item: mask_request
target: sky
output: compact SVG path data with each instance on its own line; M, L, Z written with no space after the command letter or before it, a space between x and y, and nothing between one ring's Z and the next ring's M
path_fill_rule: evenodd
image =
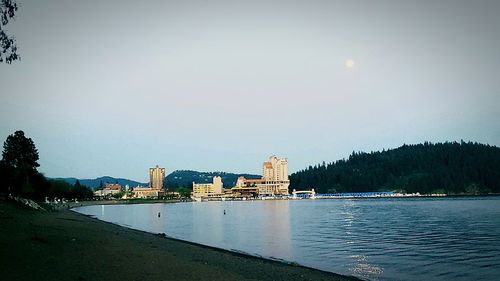
M403 144L466 140L500 146L500 1L403 1L315 1L242 1L236 0L216 1L75 1L20 1L16 20L5 26L9 34L15 35L21 60L10 64L0 64L0 141L20 129L33 139L40 155L40 172L50 177L92 178L107 175L147 182L149 168L159 164L169 172L182 169L260 174L262 162L272 155L288 158L290 173L324 161L329 162L348 157L354 150L367 152L399 147Z

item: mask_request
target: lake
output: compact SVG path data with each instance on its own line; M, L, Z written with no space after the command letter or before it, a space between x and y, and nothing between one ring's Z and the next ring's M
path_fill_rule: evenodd
M94 216L99 219L136 229L157 233L165 233L169 236L198 243L270 258L294 262L307 266L342 274L352 275L371 280L498 280L500 273L500 197L462 197L458 198L413 198L285 200L206 202L164 204L138 204L91 206L76 208L77 212Z

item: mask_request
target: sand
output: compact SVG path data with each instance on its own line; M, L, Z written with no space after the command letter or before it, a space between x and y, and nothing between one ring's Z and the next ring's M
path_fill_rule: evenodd
M167 238L158 235L130 229L85 216L69 210L47 211L39 211L26 208L16 203L0 200L0 280L177 280L359 280L354 278L308 268L244 255Z

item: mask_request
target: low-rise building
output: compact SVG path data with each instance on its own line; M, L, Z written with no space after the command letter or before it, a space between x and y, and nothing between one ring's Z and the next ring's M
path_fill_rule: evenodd
M118 192L122 191L122 186L120 184L116 183L112 184L110 183L106 183L105 186L104 190L111 190L118 191Z
M137 186L139 187L135 187L132 191L135 198L156 198L160 197L164 195L164 193L163 189L155 189L148 187L143 187Z
M224 194L222 179L220 176L214 176L213 179L212 183L201 183L198 184L194 182L193 183L192 197L197 197L220 196Z
M116 183L114 184L106 183L105 187L101 190L98 190L94 192L94 195L100 197L106 197L111 196L122 191L122 187L120 184Z

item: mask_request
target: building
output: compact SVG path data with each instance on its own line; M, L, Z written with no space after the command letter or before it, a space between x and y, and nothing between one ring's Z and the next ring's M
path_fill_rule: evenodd
M234 190L237 191L243 188L258 188L258 196L265 196L288 195L288 189L290 182L288 178L288 161L285 157L281 159L275 156L271 156L268 161L264 162L262 166L262 179L246 179L243 177L239 177Z
M114 184L106 183L105 186L104 190L111 190L120 192L122 190L122 186L120 184L116 183Z
M214 196L219 195L220 196L224 194L222 178L219 176L214 176L213 179L212 183L204 183L198 184L194 182L193 183L192 197L203 197Z
M156 198L166 195L163 188L163 184L165 176L165 168L160 168L157 164L155 168L150 168L149 170L150 182L149 187L143 187L139 186L134 188L132 192L135 198Z
M275 156L271 156L268 161L263 163L262 171L263 177L266 181L288 182L288 162L286 158L280 159Z
M150 186L151 188L156 190L163 189L163 184L165 177L165 168L160 168L157 164L155 168L150 168L149 174L150 178Z
M288 195L288 189L290 182L288 176L288 162L287 158L280 159L275 156L271 156L268 161L263 163L263 177L267 189L271 188L275 194Z
M96 196L103 197L107 197L120 192L122 191L122 187L121 185L116 183L114 184L106 183L105 187L101 190L98 190L94 192L95 197Z
M164 195L164 191L161 189L155 189L148 187L142 187L138 186L133 189L133 196L136 198L156 198L160 197Z

